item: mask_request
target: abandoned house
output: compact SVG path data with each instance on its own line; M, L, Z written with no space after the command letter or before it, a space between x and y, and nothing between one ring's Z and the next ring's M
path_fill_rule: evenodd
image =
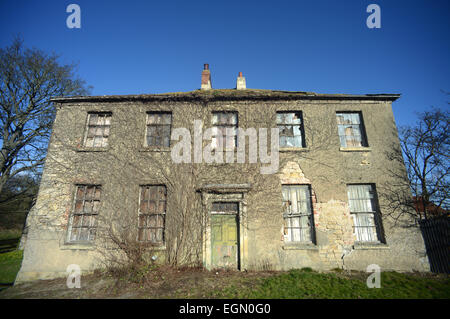
M279 270L308 267L318 270L343 269L366 270L369 265L376 264L383 270L412 271L429 271L429 266L421 233L417 228L405 227L408 217L393 220L387 194L404 191L406 176L404 162L391 159L389 153L399 151L399 140L391 104L399 98L399 94L376 94L356 95L247 89L245 79L240 72L234 89L212 89L210 68L206 64L201 76L201 89L188 92L156 94L63 97L53 99L57 112L37 200L28 217L22 244L25 256L16 282L65 276L68 265L75 264L85 273L104 265L110 253L122 244L141 245L150 262L245 270ZM238 161L237 148L243 150L245 160Z

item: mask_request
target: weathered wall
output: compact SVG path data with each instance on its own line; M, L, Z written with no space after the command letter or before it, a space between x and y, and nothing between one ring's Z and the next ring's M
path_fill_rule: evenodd
M173 102L83 102L62 104L58 109L37 203L28 217L24 259L16 282L63 275L67 266L72 263L80 265L84 272L100 265L95 246L68 245L65 241L67 222L72 206L76 183L102 184L102 204L100 213L103 217L120 213L128 216L137 223L139 184L167 184L167 178L176 185L185 185L182 196L200 199L196 190L207 184L250 184L251 188L245 193L245 255L242 265L249 269L282 269L308 267L319 269L345 268L365 270L368 265L375 263L383 270L392 269L401 271L416 270L428 270L423 241L418 229L395 226L385 210L381 209L386 244L373 247L355 247L347 198L347 183L374 183L379 193L383 185L396 185L385 168L397 167L400 172L405 169L401 164L388 161L387 154L392 147L398 147L398 138L390 102L325 100L319 101L293 100L279 101ZM260 175L258 164L197 164L194 174L186 164L172 164L169 149L156 151L144 148L146 111L163 110L172 112L172 128L181 127L192 128L194 118L203 120L204 128L210 127L212 111L231 110L239 112L239 127L275 127L275 111L280 110L301 110L305 122L306 148L302 150L281 150L280 155L280 168L276 175ZM310 183L315 196L314 211L317 245L311 246L287 245L282 241L283 229L281 187L283 183ZM346 111L362 111L369 145L364 151L340 151L335 112ZM88 111L112 111L111 130L108 147L101 150L89 150L82 147ZM175 223L171 218L171 209L175 209L174 194L169 193L165 228L170 229ZM204 241L192 244L200 263L204 259ZM200 229L208 224L196 223ZM199 212L208 214L204 206ZM384 206L380 195L380 207ZM199 235L204 230L197 229Z

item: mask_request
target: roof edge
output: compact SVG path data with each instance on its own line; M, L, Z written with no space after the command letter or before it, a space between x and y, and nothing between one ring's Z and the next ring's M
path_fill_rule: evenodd
M205 101L226 100L282 100L287 99L310 100L365 100L388 101L396 101L402 94L389 94L385 93L379 94L321 94L310 92L292 91L259 90L249 89L236 91L232 89L211 89L213 90L204 91L198 90L188 92L153 94L117 95L89 96L64 96L51 98L50 101L60 103L74 102L109 101L160 101L164 100L177 101L190 101L201 100Z

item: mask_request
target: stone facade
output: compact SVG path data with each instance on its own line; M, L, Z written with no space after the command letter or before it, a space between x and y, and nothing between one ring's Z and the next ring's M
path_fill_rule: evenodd
M58 98L54 100L57 111L37 202L28 216L26 236L22 239L24 258L17 282L67 275L65 270L69 264L78 264L84 273L102 265L96 241L86 244L67 242L67 228L69 217L73 210L76 184L93 184L102 186L101 208L99 213L102 217L123 214L137 223L139 206L139 187L146 184L167 186L166 231L165 244L158 248L161 261L181 242L174 240L181 225L174 216L182 201L189 200L194 203L184 216L191 225L189 232L193 239L189 251L189 263L200 264L210 269L214 267L211 260L211 230L209 219L212 202L238 202L238 269L243 270L273 269L277 270L307 267L319 270L338 268L364 270L371 264L377 264L384 270L411 271L428 271L429 267L422 238L419 229L404 227L391 219L383 195L383 191L395 191L399 184L386 168L396 168L401 172L405 171L404 164L390 161L387 154L393 149L399 149L398 136L391 105L398 95L341 95L243 89L239 90L217 90L211 89L183 93L143 95ZM304 125L305 147L279 149L279 170L274 174L261 174L259 168L268 164L213 163L175 164L171 159L171 147L145 147L146 115L148 111L166 111L172 114L172 128L188 128L192 133L194 120L203 120L204 129L211 126L211 113L218 111L232 111L238 114L239 128L276 128L276 111L302 111ZM376 186L384 239L376 244L358 243L354 234L347 193L347 184L371 184ZM281 185L310 185L315 240L311 243L285 242ZM361 112L369 146L341 148L335 114L342 111ZM83 146L88 112L111 112L111 124L107 147L89 148Z

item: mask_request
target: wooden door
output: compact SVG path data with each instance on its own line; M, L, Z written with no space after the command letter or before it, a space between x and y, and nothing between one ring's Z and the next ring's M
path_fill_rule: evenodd
M229 214L230 215L222 214L211 214L211 230L212 268L223 268L238 269L238 230L237 215Z

